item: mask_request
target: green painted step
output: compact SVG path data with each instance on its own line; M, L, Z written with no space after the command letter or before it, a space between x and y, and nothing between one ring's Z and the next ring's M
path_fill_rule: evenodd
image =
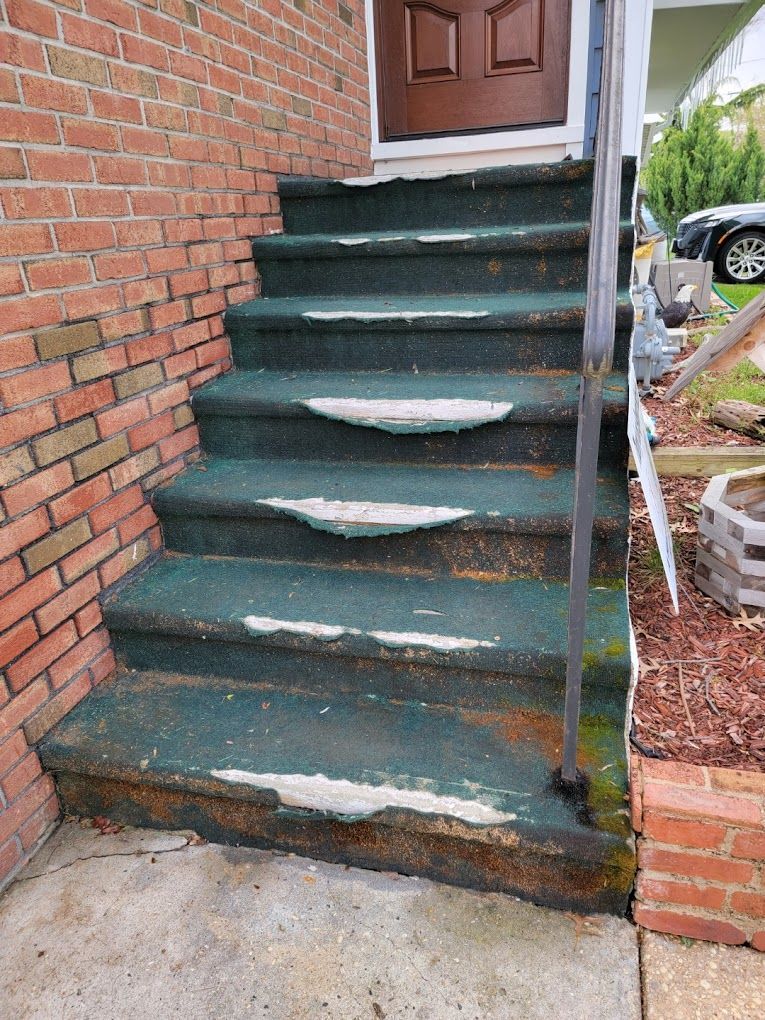
M269 369L291 371L299 369L411 371L414 364L422 371L484 372L564 370L579 371L586 296L583 292L550 290L545 292L477 295L463 294L437 298L418 295L375 297L265 297L228 308L225 321L238 369ZM626 371L633 311L628 292L622 291L617 311L616 371Z
M267 454L269 458L304 459L307 450L319 461L496 465L551 464L574 464L579 377L574 375L439 375L422 372L278 372L265 370L232 372L211 383L194 396L193 405L199 424L204 448L211 454L228 458L253 458ZM312 403L330 398L362 400L454 400L513 405L501 419L469 429L406 435L326 417L338 409ZM626 381L615 375L607 381L601 465L626 465L624 434L615 424L626 421Z
M355 230L386 230L396 228L426 227L437 228L486 226L495 223L546 223L589 220L593 163L588 160L486 169L464 172L336 181L315 178L281 177L278 183L285 229L291 233L343 232L351 223ZM629 215L635 172L634 161L627 161L623 173L624 215Z
M288 296L298 292L304 295L442 295L472 293L536 293L542 291L580 290L586 284L589 232L587 223L546 225L496 226L469 231L459 230L432 232L407 231L335 235L275 235L253 239L252 249L262 280L263 291L271 297ZM632 224L624 224L619 268L621 278L630 278Z
M591 162L466 172L428 180L375 182L279 181L287 234L258 239L253 244L266 297L228 310L225 321L238 371L215 381L193 397L206 458L155 496L169 552L105 601L104 612L121 669L59 724L41 748L67 810L139 824L193 828L212 839L263 846L513 893L583 913L624 910L635 861L626 813L625 711L631 670L626 592L626 377L633 312L629 296L634 161L625 162L614 373L606 389L578 759L584 782L564 795L558 782L564 702L568 604L567 565L592 178Z
M165 557L106 606L104 614L126 666L233 676L257 680L286 677L299 668L318 690L344 689L444 703L544 696L552 705L559 699L565 670L568 585L559 581L522 579L492 584L469 578L426 578L375 571L326 568L278 562L174 555ZM589 600L586 684L607 702L611 691L621 698L629 682L629 640L624 587L592 587ZM537 705L549 710L546 699Z
M74 814L106 816L141 826L192 828L214 841L278 848L338 862L423 875L457 884L508 892L567 909L623 912L631 879L634 852L623 802L626 782L623 740L619 729L593 721L580 763L593 782L579 800L566 800L554 791L556 738L545 721L532 714L448 710L341 694L319 696L301 691L301 676L293 676L293 689L158 673L131 673L103 683L51 732L41 748L43 764L56 773L65 809Z
M167 548L184 553L250 557L361 568L479 576L501 580L530 573L542 577L568 577L573 471L563 468L551 471L458 469L308 461L224 460L212 457L194 466L154 496ZM593 562L594 576L622 576L625 568L628 501L622 476L612 475L600 479Z

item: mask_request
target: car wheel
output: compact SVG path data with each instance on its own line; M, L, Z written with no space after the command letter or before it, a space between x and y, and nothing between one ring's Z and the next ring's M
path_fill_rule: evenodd
M720 249L717 260L718 273L731 283L756 283L765 281L765 234L755 231L745 231L728 240Z

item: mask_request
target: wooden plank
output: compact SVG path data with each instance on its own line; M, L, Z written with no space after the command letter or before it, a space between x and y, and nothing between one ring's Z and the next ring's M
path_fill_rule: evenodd
M726 372L744 358L752 355L765 341L765 290L747 304L720 333L703 343L696 352L684 362L677 378L662 397L664 401L670 400L703 371L712 369L717 372Z
M652 451L653 457L657 472L660 476L709 477L749 468L765 466L765 447L726 447L720 446L698 447L663 447L659 446ZM633 472L637 469L631 456L628 467Z

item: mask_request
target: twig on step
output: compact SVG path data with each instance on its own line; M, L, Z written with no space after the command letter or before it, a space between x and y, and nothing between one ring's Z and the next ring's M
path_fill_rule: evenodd
M683 670L682 663L678 661L678 681L680 694L683 706L693 739L697 736L695 727L689 708L684 688L683 677Z

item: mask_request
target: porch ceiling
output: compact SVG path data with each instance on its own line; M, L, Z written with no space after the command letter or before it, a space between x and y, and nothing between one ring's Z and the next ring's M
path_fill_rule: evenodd
M701 0L656 0L653 19L647 83L646 114L663 113L671 109L678 96L691 81L697 69L720 35L745 4L736 0L706 4Z

